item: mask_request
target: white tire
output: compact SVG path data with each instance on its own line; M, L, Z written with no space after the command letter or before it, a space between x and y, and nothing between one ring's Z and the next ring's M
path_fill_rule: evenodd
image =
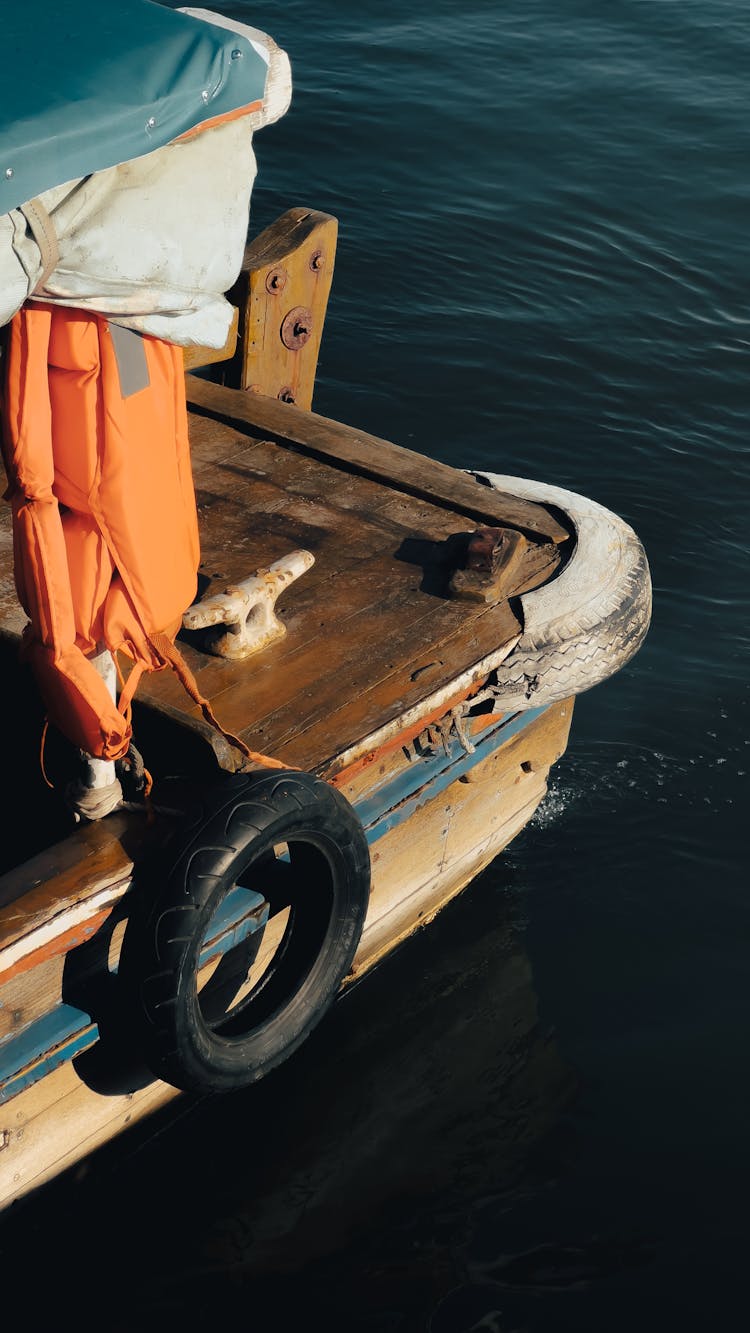
M523 633L516 647L496 670L501 704L514 711L549 704L582 692L608 678L625 665L640 648L649 627L651 615L651 579L645 551L636 533L620 518L592 500L561 488L523 478L473 471L478 480L517 497L551 506L562 512L575 530L576 546L561 571L546 584L520 596L523 618Z

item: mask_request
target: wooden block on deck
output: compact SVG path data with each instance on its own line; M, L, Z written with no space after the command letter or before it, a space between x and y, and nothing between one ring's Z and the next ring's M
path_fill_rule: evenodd
M247 245L240 278L228 297L239 309L239 332L237 353L226 374L225 382L235 388L248 390L307 408L311 406L319 349L332 280L338 227L335 217L309 209L291 208Z

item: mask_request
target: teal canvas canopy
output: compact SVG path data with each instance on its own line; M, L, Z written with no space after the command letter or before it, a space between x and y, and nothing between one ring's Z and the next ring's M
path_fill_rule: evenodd
M262 101L268 64L248 38L145 0L11 0L3 6L0 66L2 73L2 110L0 122L0 215L25 202L44 190L149 153L209 120Z

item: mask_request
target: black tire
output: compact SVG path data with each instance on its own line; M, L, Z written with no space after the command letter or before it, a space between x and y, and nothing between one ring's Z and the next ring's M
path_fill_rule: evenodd
M140 885L123 944L119 972L143 1037L145 1058L156 1076L183 1090L226 1091L257 1082L298 1048L332 1004L355 956L367 911L370 885L369 851L362 826L349 803L327 783L301 771L267 772L228 776L206 795L204 808L171 852L163 871L163 883ZM229 892L237 885L258 890L274 909L287 913L283 934L268 967L236 1006L224 1009L226 983L214 978L198 992L198 960L209 923ZM258 946L255 935L239 947L239 970L247 969ZM282 860L274 850L283 847Z

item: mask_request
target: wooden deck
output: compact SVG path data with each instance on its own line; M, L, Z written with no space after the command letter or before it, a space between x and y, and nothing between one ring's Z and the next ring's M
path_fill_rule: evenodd
M548 578L558 565L567 534L545 508L502 495L451 468L289 404L256 394L229 390L189 374L190 435L201 531L200 593L220 591L299 547L313 552L315 565L281 595L276 609L288 632L282 640L241 663L210 656L197 633L180 635L180 648L222 724L255 750L335 779L394 734L418 731L472 691L511 648L520 630L511 596ZM14 780L6 799L8 826L0 863L4 871L64 837L69 822L58 792L47 787L38 760L44 713L27 669L17 666L15 644L25 622L13 584L10 506L0 506L0 651L6 688L14 703L5 732ZM134 716L136 739L153 774L237 766L242 755L204 720L172 671L145 676L138 689ZM492 606L453 599L446 595L457 535L483 525L515 525L530 539L506 599ZM57 777L53 735L47 741L46 760L53 780Z
M512 525L526 532L530 542L510 592L516 594L548 578L558 564L560 544L567 534L544 508L495 493L453 469L295 407L253 394L240 394L188 376L191 442L202 539L201 593L218 592L300 547L313 553L316 564L280 597L277 610L288 631L283 639L242 663L227 662L202 651L197 633L180 636L184 655L224 727L240 736L250 748L271 754L290 764L322 771L354 752L391 721L436 697L476 667L478 680L487 674L487 658L500 658L519 634L520 624L508 600L489 606L450 599L446 586L455 558L449 541L482 525ZM170 671L148 677L139 688L138 699L202 729L196 709ZM233 763L216 736L220 762Z

